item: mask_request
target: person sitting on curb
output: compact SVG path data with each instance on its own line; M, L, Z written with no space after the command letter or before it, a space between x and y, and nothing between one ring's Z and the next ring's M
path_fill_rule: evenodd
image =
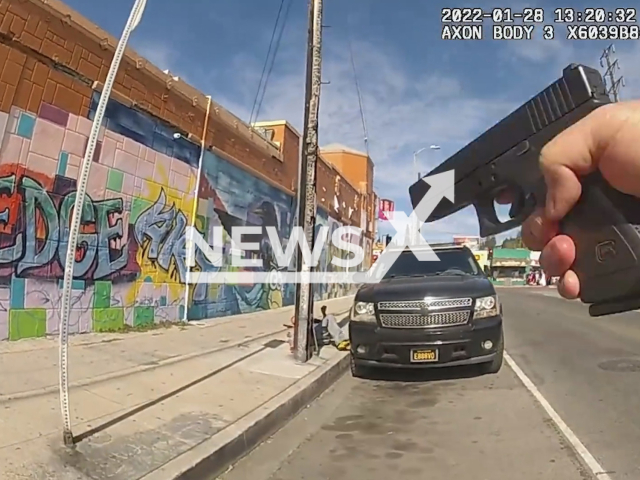
M322 319L313 318L313 327L314 332L310 334L308 340L311 348L316 341L322 344L328 344L333 343L340 350L347 350L349 346L348 334L340 326L335 316L331 314L327 315L327 305L321 306ZM292 353L294 349L294 342L295 316L292 316L290 324L283 324L283 326L291 330L287 335L289 345Z
M322 330L328 332L331 339L338 349L341 350L348 348L348 336L344 330L340 326L335 316L331 314L327 314L327 306L323 305L321 308L322 318Z

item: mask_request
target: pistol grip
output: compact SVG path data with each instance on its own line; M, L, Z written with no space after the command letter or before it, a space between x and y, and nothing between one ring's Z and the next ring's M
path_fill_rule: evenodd
M580 281L580 298L585 303L590 304L589 312L592 317L640 309L640 199L617 191L606 182L600 173L596 172L584 178L582 182L582 195L577 204L562 221L560 227L561 232L572 238L576 247L576 258L572 268L576 273Z

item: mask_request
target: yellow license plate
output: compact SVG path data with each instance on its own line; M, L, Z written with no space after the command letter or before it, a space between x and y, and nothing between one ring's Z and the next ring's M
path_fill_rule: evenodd
M411 350L411 362L434 362L438 361L438 349L421 349L419 350Z

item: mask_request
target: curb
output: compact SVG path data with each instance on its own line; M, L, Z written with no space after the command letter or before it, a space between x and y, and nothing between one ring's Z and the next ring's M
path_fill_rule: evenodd
M243 457L274 433L328 388L349 368L349 353L345 352L332 359L295 383L281 393L202 443L139 480L192 480L215 479L231 465Z

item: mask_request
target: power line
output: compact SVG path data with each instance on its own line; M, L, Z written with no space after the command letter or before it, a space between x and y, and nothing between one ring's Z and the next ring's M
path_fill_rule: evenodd
M259 102L257 106L255 116L255 120L257 121L259 114L266 92L268 81L275 65L275 61L286 25L290 9L292 4L292 0L289 0L284 16L281 29L277 38L273 55L271 64L267 73L263 87L262 94Z
M369 157L368 137L368 133L366 123L361 91L358 79L357 71L354 57L351 36L351 22L349 17L347 21L347 31L348 41L350 53L350 59L353 72L354 78L358 99L359 108L362 124L364 139L365 152Z
M616 58L612 63L610 55L615 54L615 48L613 44L610 44L604 51L600 59L600 65L604 68L606 64L606 70L603 76L605 80L605 85L607 88L607 94L612 94L614 103L619 101L619 93L620 87L625 87L624 77L622 76L615 80L614 72L620 69L619 62Z
M254 114L262 86L263 79L268 66L271 53L279 22L282 12L284 6L285 0L281 0L277 15L273 29L267 53L260 78L259 83L249 119L249 125L251 125L254 117Z
M277 28L284 4L285 0L281 0L280 6L278 12L272 33L267 53L260 78L258 87L255 98L253 103L251 112L249 120L249 124L252 125L253 116L260 92L262 85L263 78L266 71L269 60L274 39L276 34Z

